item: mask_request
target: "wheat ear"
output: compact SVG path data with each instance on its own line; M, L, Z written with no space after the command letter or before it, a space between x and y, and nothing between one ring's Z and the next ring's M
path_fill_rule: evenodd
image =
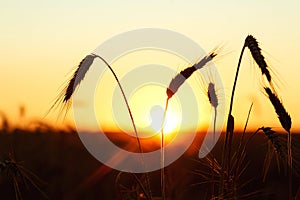
M272 80L270 73L268 69L268 66L263 55L262 56L261 49L256 39L256 38L251 35L248 35L245 41L245 44L249 49L251 53L253 58L261 70L262 74L265 75L268 81L271 82L271 78Z
M55 104L59 103L63 103L63 108L67 108L66 112L67 112L70 106L70 104L71 98L75 90L83 79L93 63L94 59L98 58L104 62L105 64L109 69L113 75L121 91L123 97L126 104L127 109L129 113L138 144L139 151L143 156L143 151L140 140L138 134L134 119L128 102L124 91L122 86L116 74L112 68L106 60L100 56L96 54L90 54L85 57L80 63L78 67L74 73L67 86L64 90L51 108L53 108ZM146 172L147 184L147 188L149 192L149 194L145 194L147 198L151 198L150 182L148 174Z
M284 107L281 101L276 94L277 93L272 92L271 88L265 87L265 91L267 94L269 98L269 99L273 106L277 114L279 120L283 128L288 132L290 132L291 126L291 118L290 116Z
M273 130L269 127L262 127L261 129L267 138L268 138L272 145L276 153L277 152L282 158L283 156L283 151L282 146L279 141L278 136L274 130Z
M70 108L71 104L71 99L74 92L83 80L90 67L93 63L96 56L91 54L89 54L82 60L72 75L65 88L62 90L53 104L47 112L46 115L58 105L62 105L61 112L65 109L65 117L68 112Z
M269 98L269 99L273 106L280 122L282 126L287 132L288 137L287 141L288 155L288 165L289 189L289 198L292 199L292 135L290 131L292 122L290 116L283 105L283 104L279 98L278 98L277 94L273 92L270 88L266 87L265 86L265 91L267 94Z
M166 92L169 99L175 94L183 83L197 70L202 68L216 56L218 55L214 52L212 52L203 58L197 63L183 70L172 79Z
M164 123L167 111L169 101L178 90L189 77L197 70L202 68L215 57L217 56L217 52L213 51L210 53L195 64L191 66L186 68L183 70L172 79L166 91L167 96L166 105L164 111L164 115L162 120L161 137L161 188L162 196L163 200L167 199L166 198L165 189L165 184L164 163Z

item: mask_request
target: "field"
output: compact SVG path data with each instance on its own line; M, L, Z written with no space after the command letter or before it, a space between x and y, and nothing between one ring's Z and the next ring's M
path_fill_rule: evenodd
M82 144L76 132L72 129L59 131L46 126L39 126L30 131L25 129L1 130L0 137L0 162L12 158L22 166L35 174L40 180L31 175L29 176L32 180L44 194L44 195L32 184L28 181L19 181L20 195L23 199L100 199L106 200L113 199L134 199L135 192L129 192L130 189L134 190L135 183L130 174L123 173L119 182L117 180L119 172L104 166L90 155ZM268 139L262 134L257 134L247 149L247 160L250 164L244 174L242 174L239 181L240 185L244 183L249 182L243 187L238 190L239 199L285 199L288 192L288 181L286 172L282 167L279 173L275 159L273 159L265 181L263 182L262 174L264 161L267 150ZM210 173L210 169L205 166L205 159L199 160L197 151L192 147L187 152L175 162L166 168L166 192L169 199L210 199L210 185L204 177L200 176L199 172L205 172ZM14 187L14 181L20 178L14 179L4 171L0 176L0 193L1 199L14 199L16 195ZM151 189L153 196L160 196L160 171L150 172ZM299 178L296 174L293 177L293 193L296 194L300 183ZM222 143L222 138L214 149L216 156L221 155ZM193 146L198 146L201 142L201 136L196 138ZM295 135L293 142L295 144L299 143L300 139L299 135ZM294 150L294 158L300 157L296 150ZM129 190L126 192L122 191L122 185ZM286 138L286 134L281 134L279 138Z

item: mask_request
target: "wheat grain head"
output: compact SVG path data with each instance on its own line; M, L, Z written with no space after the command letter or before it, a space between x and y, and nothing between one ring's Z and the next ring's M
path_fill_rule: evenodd
M252 35L248 35L245 40L245 46L248 47L251 53L253 58L261 70L262 74L265 75L268 81L271 82L272 79L270 73L268 69L268 66L263 55L262 56L261 49L257 41Z
M283 104L276 94L269 88L267 87L264 88L268 96L270 101L272 104L277 114L279 120L283 128L289 133L290 131L291 125L292 123L290 115L288 113L283 105Z
M281 156L283 156L283 152L282 145L281 145L277 135L276 132L269 127L262 127L261 129L266 136L272 144L274 148L275 152L276 152Z
M212 107L217 108L218 104L218 99L215 88L215 84L210 82L208 85L208 90L207 95L209 99L209 101L212 106Z
M199 62L183 70L172 79L166 91L169 100L174 94L175 94L183 83L197 70L202 68L216 56L218 54L213 51L214 52L210 53L199 61Z

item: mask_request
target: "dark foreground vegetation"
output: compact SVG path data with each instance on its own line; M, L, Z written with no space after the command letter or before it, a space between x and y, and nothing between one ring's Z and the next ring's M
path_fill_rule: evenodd
M0 193L1 199L70 199L143 199L143 195L132 174L123 173L123 174L104 166L90 155L82 144L77 134L73 129L63 130L57 130L45 125L39 125L30 130L20 128L10 129L1 128L0 137L0 162L13 161L24 169L25 178L19 174L14 175L14 169L10 170L3 168L0 175ZM247 158L249 162L244 173L239 178L239 184L237 191L241 199L285 199L288 189L285 165L281 162L279 171L275 156L273 157L264 182L263 180L263 170L266 156L268 152L268 138L261 132L255 136L247 148ZM167 196L171 199L211 199L211 191L209 179L205 178L205 173L210 177L211 170L207 165L209 161L205 159L199 160L198 153L194 147L201 143L201 137L198 137L188 152L171 165L166 168L166 188ZM149 173L153 197L160 196L160 171ZM293 178L293 193L296 195L300 183L298 175L295 170ZM222 141L219 141L214 150L216 156L221 155ZM300 138L296 133L292 143L296 144L300 142ZM287 135L279 134L279 140L283 142ZM294 158L300 158L299 154L294 150ZM142 176L137 174L138 179L143 180Z

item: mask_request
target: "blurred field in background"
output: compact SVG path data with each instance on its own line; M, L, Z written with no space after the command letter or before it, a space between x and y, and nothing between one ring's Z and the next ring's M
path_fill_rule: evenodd
M71 128L63 130L57 130L45 124L39 124L29 130L21 128L11 128L10 130L3 128L0 132L0 161L7 159L9 155L26 168L30 170L34 173L44 182L39 184L40 189L51 199L117 199L120 195L119 187L115 182L119 172L104 166L89 154L81 142L76 132ZM247 151L250 164L246 172L241 178L244 181L252 180L239 192L247 194L256 190L258 199L284 199L287 192L287 178L284 170L278 172L275 161L273 160L265 183L262 182L262 169L267 149L267 138L262 134L258 134L251 143ZM208 184L199 184L204 181L196 172L202 170L203 166L199 160L197 151L195 147L201 144L201 136L200 132L194 143L187 153L175 162L166 168L167 180L167 194L173 199L209 199L210 188ZM0 193L1 199L15 199L15 193L11 179L4 174L0 176ZM37 189L29 185L27 189L26 184L20 184L21 194L24 199L45 199ZM160 175L160 171L150 173L151 186L154 196L160 196L160 187L159 183ZM131 178L130 174L122 174L123 183L130 185ZM222 147L221 138L214 149L215 153L220 156ZM298 190L299 179L294 175L294 192ZM294 135L294 144L300 143L300 135ZM294 158L300 158L296 151L294 151ZM286 135L281 134L280 137L284 138ZM121 139L115 142L121 142Z

